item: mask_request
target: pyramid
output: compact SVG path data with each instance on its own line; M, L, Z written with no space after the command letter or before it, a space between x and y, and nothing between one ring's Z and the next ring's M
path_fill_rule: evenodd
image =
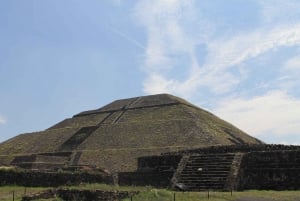
M19 135L0 144L0 164L10 164L32 169L40 169L52 167L87 165L106 169L112 172L125 171L134 171L137 167L137 157L156 155L167 152L221 145L261 144L262 142L214 115L180 98L167 94L160 94L117 100L99 109L93 110L85 111L75 115L71 118L66 119L43 131Z

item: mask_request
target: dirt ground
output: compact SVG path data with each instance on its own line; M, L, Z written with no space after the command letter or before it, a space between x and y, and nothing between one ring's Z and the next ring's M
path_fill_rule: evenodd
M234 201L272 201L274 200L264 198L250 197L242 197L244 198L240 198Z

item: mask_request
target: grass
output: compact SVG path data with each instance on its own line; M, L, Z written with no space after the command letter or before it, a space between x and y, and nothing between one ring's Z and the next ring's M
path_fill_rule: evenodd
M0 189L0 201L12 201L13 199L13 194L16 201L22 200L21 199L24 194L28 194L35 193L48 189L47 188L37 187L25 187L27 188L20 186L1 186Z
M133 201L174 201L174 192L175 194L175 201L207 201L205 200L213 201L236 201L243 198L248 198L247 200L255 201L260 198L260 201L264 201L261 199L266 199L266 201L300 201L300 191L258 191L256 190L240 192L233 192L232 197L230 192L210 192L208 200L208 192L176 192L165 190L161 190L153 189L149 191L144 191L137 195L133 197ZM130 201L129 197L128 199L123 200L126 201Z
M61 188L81 189L85 189L94 190L98 189L110 191L110 190L129 191L140 191L140 193L131 198L134 201L173 201L175 196L175 201L204 201L208 200L208 192L177 192L171 191L164 189L156 189L149 187L133 187L123 186L121 187L102 184L84 184L77 186L62 186ZM256 198L265 199L268 201L300 201L300 191L266 191L250 190L252 191L237 192L233 192L233 195L229 192L209 192L209 201L236 201L242 198L247 198L252 201L256 201ZM4 186L0 188L0 201L11 201L13 197L12 193L14 190L15 200L17 201L21 200L21 197L25 194L36 193L50 188L34 187L27 188L19 186ZM47 199L46 201L59 201L59 199ZM130 201L130 198L128 198L123 201Z

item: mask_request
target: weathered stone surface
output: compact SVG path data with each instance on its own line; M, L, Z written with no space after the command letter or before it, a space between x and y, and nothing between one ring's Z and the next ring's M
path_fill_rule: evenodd
M164 155L155 157L144 157L139 159L139 167L137 172L129 173L120 173L119 185L149 185L161 187L166 187L170 186L174 189L188 191L215 190L228 190L264 189L283 190L296 190L300 189L300 146L270 145L244 145L240 146L222 146L168 153ZM158 170L169 170L173 169L177 167L175 171L169 171L163 172ZM173 174L172 179L170 179L172 172ZM160 173L163 176L159 177Z
M0 170L0 186L9 185L32 186L39 186L50 187L64 185L74 185L82 183L103 183L112 184L112 179L111 175L103 174L77 173L65 172L56 173L36 172L29 171L7 170Z
M115 191L93 190L89 190L67 189L52 189L35 194L31 195L26 195L22 197L22 201L28 201L40 199L48 199L58 197L66 201L79 201L77 200L84 201L118 201L135 195L140 192L134 191Z
M241 166L239 178L240 179L239 188L240 190L248 189L289 190L300 190L300 151L287 151L281 150L283 151L252 152L244 155Z
M120 100L117 100L99 109L82 112L55 125L49 128L44 131L20 135L0 144L0 163L9 165L10 163L30 169L41 169L49 167L53 169L63 166L74 165L84 165L93 166L108 170L112 172L127 171L133 171L137 169L136 159L140 157L155 155L168 152L219 145L261 144L262 142L248 135L237 128L208 112L191 104L184 100L174 96L166 94L158 94L160 95L145 96ZM63 159L59 159L60 164L50 164L57 159L58 154L66 152L72 152L69 156ZM46 153L54 153L47 158L36 157ZM17 162L23 156L24 161ZM25 160L26 156L28 161Z

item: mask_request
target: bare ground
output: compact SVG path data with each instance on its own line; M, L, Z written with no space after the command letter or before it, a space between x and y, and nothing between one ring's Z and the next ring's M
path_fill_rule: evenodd
M234 201L273 201L275 200L264 198L250 197L244 197L240 198Z

